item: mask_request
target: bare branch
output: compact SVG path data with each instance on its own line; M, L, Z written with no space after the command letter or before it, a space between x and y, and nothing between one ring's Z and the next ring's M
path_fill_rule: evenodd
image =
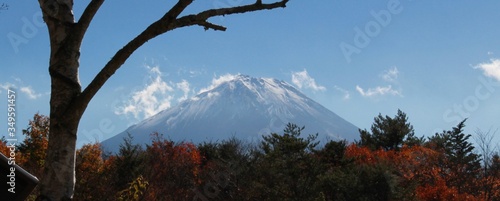
M179 0L179 2L170 9L160 20L165 20L165 22L168 22L172 20L177 18L183 10L193 2L193 0Z
M202 26L206 29L211 28L215 30L220 30L224 31L227 29L220 29L224 26L217 25L207 22L209 18L217 16L222 16L236 14L250 12L261 10L268 10L278 8L285 8L289 0L283 0L278 2L267 4L263 4L261 0L257 0L256 3L248 5L226 8L212 9L204 11L195 15L189 15L182 17L177 20L176 27L182 27L187 26L198 25Z
M491 164L491 160L495 152L495 148L492 142L496 133L498 129L493 132L492 133L491 129L486 132L481 131L483 130L477 129L475 133L476 133L476 137L475 135L474 138L476 142L479 147L480 153L481 154L485 170L488 170Z
M92 0L88 5L84 11L82 15L77 24L78 34L81 42L81 37L82 39L93 18L99 9L102 4L103 4L104 0Z
M198 23L198 25L203 26L205 30L214 29L212 30L226 31L227 28L223 26L218 25L208 22L205 21L205 22Z
M123 64L130 56L131 54L145 43L151 39L168 31L172 30L171 26L170 26L185 8L191 4L194 0L179 0L164 16L157 21L153 23L149 26L140 34L132 40L116 53L108 63L104 67L95 77L91 82L84 90L81 94L77 104L72 104L76 107L81 107L85 108L90 101L97 92L104 84ZM69 108L72 109L80 109L78 108Z
M242 6L228 8L212 9L204 11L195 15L190 15L179 18L178 17L182 11L194 1L192 0L179 0L163 17L149 26L140 34L132 40L115 54L111 59L84 90L78 99L76 104L71 104L75 107L86 107L90 101L97 92L104 84L123 64L130 56L135 51L145 43L151 39L162 34L177 28L195 25L203 26L206 30L210 29L223 31L227 29L222 26L213 24L206 21L207 19L215 16L219 16L250 12L260 10L268 10L281 7L284 8L289 0L282 0L276 3L264 4L259 0L253 4ZM69 108L72 109L81 109L79 108Z

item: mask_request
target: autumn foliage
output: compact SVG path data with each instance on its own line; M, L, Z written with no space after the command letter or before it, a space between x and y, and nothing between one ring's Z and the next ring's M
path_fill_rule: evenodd
M385 164L391 166L395 175L399 175L401 181L399 185L404 185L409 187L413 186L414 191L413 194L417 200L481 200L480 198L465 192L459 192L457 188L451 185L452 179L457 176L455 172L451 172L443 165L448 162L444 154L423 146L404 147L399 151L391 151L380 150L372 151L365 147L360 147L353 144L348 146L346 153L346 157L354 159L355 163L367 165ZM471 181L461 185L475 185L476 181Z
M195 145L191 143L179 143L177 144L169 140L163 139L159 134L155 133L153 137L152 145L147 147L146 153L150 157L147 161L150 169L149 172L148 181L150 185L146 195L147 200L188 200L192 198L193 190L200 182L198 178L198 175L200 171L201 157Z
M300 132L304 129L292 124L287 125L283 134L274 133L264 137L260 144L247 144L236 139L224 140L220 142L206 142L198 145L188 142L174 142L165 138L159 133L152 133L150 145L144 146L134 144L131 136L125 139L118 153L106 153L99 143L85 144L76 153L76 184L74 200L172 200L176 201L191 200L201 201L216 200L309 200L314 201L347 200L429 200L433 201L490 200L500 200L500 157L494 153L482 166L468 139L469 135L463 134L463 122L450 130L432 136L425 140L417 139L412 134L410 144L401 135L397 144L390 142L392 146L385 146L366 130L363 135L378 144L370 144L369 140L362 143L349 143L345 141L330 141L323 145L319 145L314 134L303 139ZM17 150L16 161L20 165L36 175L41 174L48 137L48 118L37 113L23 132L26 138ZM0 141L0 151L5 154L9 152L5 141ZM34 200L37 189L28 200ZM391 128L390 124L383 125ZM406 126L410 124L396 124Z

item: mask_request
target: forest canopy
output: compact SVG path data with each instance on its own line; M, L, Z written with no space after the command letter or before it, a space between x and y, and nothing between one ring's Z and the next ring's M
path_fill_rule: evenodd
M319 142L316 134L305 135L301 133L304 128L292 123L287 124L282 133L269 133L256 145L234 138L195 144L188 142L175 142L167 139L160 133L151 133L151 143L146 146L135 144L131 135L125 138L117 153L107 153L99 143L86 144L76 152L76 184L74 200L312 200L500 200L500 158L497 149L492 152L484 153L470 142L472 135L463 133L466 119L451 129L426 137L415 137L413 129L405 113L399 110L394 118L380 115L376 117L370 132L366 130L360 130L360 142L337 141ZM23 131L24 141L17 147L16 162L34 175L41 175L48 142L49 120L45 115L36 114ZM5 154L9 152L6 141L2 140L0 151ZM483 140L476 143L479 147L492 146ZM486 139L492 133L480 133L481 139ZM35 199L39 189L35 189L29 200Z

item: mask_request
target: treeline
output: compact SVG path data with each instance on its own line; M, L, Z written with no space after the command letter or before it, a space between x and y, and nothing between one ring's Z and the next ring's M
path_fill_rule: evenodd
M174 142L157 133L151 134L152 144L145 147L132 143L132 137L125 138L117 154L104 153L99 143L85 145L76 152L76 183L74 200L194 200L198 201L219 200L246 200L265 201L286 200L309 201L352 200L500 200L500 158L491 145L493 134L480 132L476 149L471 142L471 134L464 134L465 120L451 129L426 138L416 137L405 113L399 111L394 117L380 115L376 117L370 130L360 130L360 141L349 143L345 141L329 141L320 145L316 135L303 136L301 132L304 128L293 124L287 124L282 134L273 133L263 137L259 144L251 144L235 139L229 139L218 142L205 142L197 145L187 142ZM17 147L16 163L35 175L41 175L48 139L49 118L36 114L23 133L26 137L23 143ZM0 145L0 152L8 154L5 140ZM34 199L38 190L36 188L30 199Z

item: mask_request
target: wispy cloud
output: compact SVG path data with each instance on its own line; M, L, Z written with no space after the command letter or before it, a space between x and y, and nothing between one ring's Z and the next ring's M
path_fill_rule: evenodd
M31 86L24 86L26 87L21 87L20 90L22 92L30 99L35 100L42 96L42 94L38 93L37 93L33 90Z
M392 85L382 86L371 87L367 89L362 88L358 85L356 85L356 90L361 96L370 98L380 96L389 95L398 96L402 96L401 89L394 89ZM399 73L400 73L397 67L393 67L381 73L380 77L384 82L393 84L398 85Z
M212 80L211 85L205 88L203 88L197 93L202 93L213 89L220 85L221 84L228 81L235 79L238 75L229 74L225 74L221 76L220 75L217 79L214 75L214 78Z
M349 100L350 98L350 93L349 91L342 88L336 85L335 84L334 89L342 93L343 95L343 99L345 100Z
M172 92L175 90L162 79L162 73L157 65L156 67L148 67L149 73L149 82L142 89L135 91L131 93L130 98L123 106L115 109L115 114L120 115L126 115L131 114L137 119L141 119L150 117L163 110L170 108L173 97Z
M499 81L500 81L500 59L491 59L490 62L481 63L473 67L476 69L481 69L483 72L485 76L493 78Z
M366 90L357 85L356 88L356 89L362 96L367 97L372 97L384 95L401 95L401 92L397 90L392 89L392 87L393 86L389 85L385 87L378 86L375 88L370 88Z
M190 83L188 81L184 80L180 81L182 82L176 83L176 85L177 89L181 90L183 92L183 96L178 99L179 102L183 101L187 99L191 91L190 87Z
M305 89L310 89L314 91L325 91L326 89L325 87L317 84L314 78L311 77L308 73L306 69L302 70L304 71L296 72L292 72L292 83L295 85L300 89L304 88Z
M41 93L37 93L32 87L32 86L27 85L29 86L23 86L19 88L19 91L24 94L30 99L35 100L41 97L42 95ZM15 89L17 88L16 84L11 84L13 83L5 82L7 83L0 84L0 92L1 94L3 89L3 91L7 91L9 89ZM14 80L22 85L22 80L19 78L14 78Z
M398 78L399 72L397 68L398 67L394 67L384 72L381 76L384 81L389 82L395 82Z
M15 87L15 85L11 83L7 82L2 84L0 82L0 89L4 89L3 90L6 91L10 88ZM1 94L2 90L0 90L0 92Z

